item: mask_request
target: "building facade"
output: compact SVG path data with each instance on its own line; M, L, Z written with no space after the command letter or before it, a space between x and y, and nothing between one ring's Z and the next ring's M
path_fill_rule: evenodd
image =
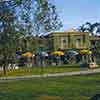
M72 49L72 48L75 49L73 48L78 49L89 49L90 48L89 33L87 32L79 32L75 30L69 30L71 31L63 32L55 32L48 35L48 45L50 50L54 50L63 49L61 50Z

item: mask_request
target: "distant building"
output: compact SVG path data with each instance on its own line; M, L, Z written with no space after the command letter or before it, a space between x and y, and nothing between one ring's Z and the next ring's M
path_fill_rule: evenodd
M90 39L91 46L97 45L96 44L98 41L100 44L100 36L90 36L89 41Z
M62 50L75 48L76 49L89 49L90 47L89 33L87 32L78 32L78 31L74 29L71 29L65 32L55 32L48 35L48 45L50 50L55 50L62 49Z
M80 32L74 29L70 29L65 32L53 32L45 36L38 37L38 38L34 40L38 41L36 42L38 46L38 49L42 49L40 51L42 50L55 51L59 49L63 50L72 49L85 50L83 49L87 50L91 49L97 42L100 42L100 37L98 36L90 36L90 33L88 32ZM36 47L36 44L35 45Z

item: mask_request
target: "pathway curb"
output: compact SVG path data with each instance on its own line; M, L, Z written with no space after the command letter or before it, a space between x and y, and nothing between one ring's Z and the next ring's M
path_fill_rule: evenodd
M100 68L98 69L94 69L81 71L73 72L60 73L48 74L36 75L32 75L18 76L10 76L4 77L0 77L0 83L2 81L6 81L19 80L25 80L35 78L40 78L45 77L43 78L50 77L54 77L67 76L73 76L82 75L93 74L100 73Z

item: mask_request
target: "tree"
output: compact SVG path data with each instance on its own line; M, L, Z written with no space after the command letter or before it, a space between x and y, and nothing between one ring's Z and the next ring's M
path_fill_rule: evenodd
M99 22L95 22L97 23L92 24L93 30L93 34L96 35L100 35L100 23Z
M15 54L15 52L18 47L18 42L21 37L27 38L26 37L28 34L29 36L35 33L46 32L53 30L55 30L61 27L61 22L59 20L58 15L57 15L55 6L50 3L49 0L6 0L8 1L4 1L0 2L0 52L1 50L0 56L2 56L3 64L4 74L6 74L6 68L8 64L7 62L9 57L13 57Z
M100 23L97 22L92 24L90 22L86 22L86 23L82 25L79 27L79 31L84 32L88 32L91 33L89 34L93 36L96 35L100 35Z
M43 33L52 31L57 30L61 27L62 27L62 25L58 16L55 5L54 5L49 1L51 0L26 0L28 1L24 0L17 0L17 3L16 4L18 9L21 9L17 11L18 16L20 20L20 23L23 24L24 28L25 29L27 33L32 34L32 33L36 33L36 35L40 34L41 32ZM20 14L21 16L18 15Z
M14 36L15 30L15 25L14 27L15 20L14 22L15 18L14 11L13 9L9 9L11 8L7 5L9 4L5 2L4 3L0 3L0 48L1 54L0 54L2 57L2 59L3 63L2 61L4 72L5 75L6 73L6 66L8 62L6 61L8 61L8 57L14 53L11 53L13 49L14 47L15 49L15 34Z
M89 32L91 36L100 36L100 23L98 22L96 22L92 24L90 22L86 22L86 23L80 26L79 29L80 32ZM91 50L92 48L93 53L97 59L98 62L100 59L100 55L99 57L100 53L100 41L95 41L95 43L91 43Z
M51 31L56 30L57 30L62 26L61 22L58 22L59 19L57 14L56 11L56 7L49 2L47 1L49 0L37 0L35 14L34 12L35 16L35 26L36 30L38 30L40 34L42 30L43 33L43 31L46 32L53 30Z

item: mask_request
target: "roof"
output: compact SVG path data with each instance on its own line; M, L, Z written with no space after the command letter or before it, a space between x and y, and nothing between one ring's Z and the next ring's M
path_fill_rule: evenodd
M59 35L63 35L67 34L68 35L69 34L78 35L82 34L80 35L87 34L89 35L89 32L81 32L76 29L72 28L68 29L67 31L63 32L52 32L47 35L47 37L49 37L54 35L58 36L57 35L61 36Z
M71 28L66 31L67 32L77 32L79 31L73 28Z
M99 40L100 42L100 36L92 36L91 35L90 40Z

